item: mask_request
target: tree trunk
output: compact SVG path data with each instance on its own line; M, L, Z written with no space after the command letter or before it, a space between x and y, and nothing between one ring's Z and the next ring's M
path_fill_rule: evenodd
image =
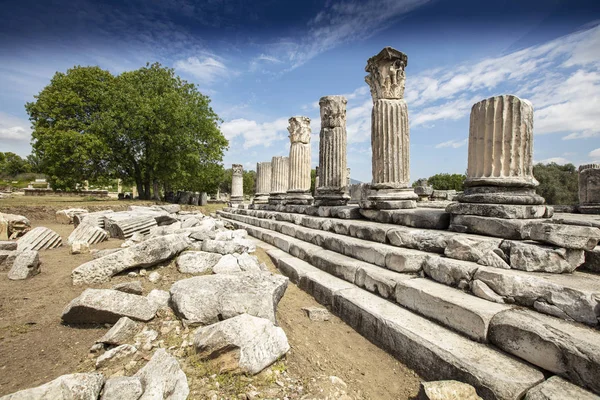
M157 180L154 180L153 183L153 199L157 201L160 201L160 196L159 185Z

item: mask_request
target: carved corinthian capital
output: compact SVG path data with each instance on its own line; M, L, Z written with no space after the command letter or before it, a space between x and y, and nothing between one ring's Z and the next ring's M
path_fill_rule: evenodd
M407 65L407 55L390 47L386 47L378 54L368 59L365 71L369 73L364 79L370 87L371 94L374 102L380 99L402 99L404 94L405 84L405 74L404 70Z
M325 128L346 127L346 109L347 99L343 96L324 96L319 100L321 120L321 127Z
M243 165L239 164L232 164L232 171L233 175L240 175L240 177L243 173Z
M289 136L291 143L303 143L307 144L310 143L310 136L311 132L310 123L310 118L302 116L296 116L292 117L288 120L289 124L288 130L290 134Z

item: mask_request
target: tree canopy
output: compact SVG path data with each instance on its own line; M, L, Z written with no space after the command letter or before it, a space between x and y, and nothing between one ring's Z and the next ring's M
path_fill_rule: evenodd
M10 152L0 152L0 175L6 177L14 177L19 174L28 172L32 172L32 167L27 159L23 159L18 155L14 153Z
M539 186L535 189L538 194L545 198L547 204L554 205L573 205L578 203L578 173L576 167L572 164L561 165L554 163L545 164L539 163L534 165L533 172L535 177L539 182Z
M466 179L466 175L462 174L457 174L439 173L427 178L428 184L432 186L436 190L450 190L463 191L463 186L464 180ZM413 187L418 185L418 180L413 183Z
M72 189L85 180L93 180L108 176L135 183L141 198L159 198L159 191L184 190L215 192L223 173L221 161L228 143L219 129L220 119L210 106L210 99L198 91L196 87L175 75L174 70L156 63L115 76L97 67L75 67L64 73L57 72L49 85L36 96L36 101L26 104L33 126L33 154L54 188Z

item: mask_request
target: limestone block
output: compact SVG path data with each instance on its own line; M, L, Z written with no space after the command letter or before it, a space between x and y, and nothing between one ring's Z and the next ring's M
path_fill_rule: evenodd
M189 240L185 237L181 235L166 235L149 239L143 242L125 249L85 263L74 269L71 275L74 284L87 284L100 283L108 281L110 277L131 268L141 268L155 265L163 261L173 258L189 246Z
M188 251L181 253L176 262L179 272L190 274L198 274L209 273L222 257L222 255L217 253L212 253L201 251Z
M582 263L581 269L583 269L594 272L600 272L600 246L596 246L593 250L585 250L585 261L583 265Z
M188 398L189 392L189 388L186 375L181 369L177 360L163 349L157 349L148 363L133 376L140 379L144 391L142 395L138 400L153 400L157 399L184 400Z
M444 250L444 254L448 257L459 260L478 262L484 255L497 249L498 249L502 241L501 239L494 239L490 238L473 236L469 237L460 235L456 235L448 241Z
M195 332L194 345L198 354L201 359L209 359L218 366L220 372L246 373L253 375L258 373L284 355L290 348L284 330L275 326L270 320L245 314L240 315L205 327L198 328Z
M449 229L453 231L465 233L473 233L488 236L510 239L521 240L528 239L531 222L536 220L516 219L509 219L485 217L470 215L452 215Z
M562 400L566 399L589 400L599 400L600 396L597 396L561 378L557 376L552 376L552 377L529 390L523 400Z
M421 390L419 393L418 399L427 400L482 400L482 398L478 396L474 387L465 383L452 380L447 380L445 381L421 382Z
M104 386L102 395L99 400L133 399L137 400L142 394L144 390L140 379L136 377L131 377L123 376L121 377L114 377L107 380Z
M104 336L95 342L102 343L110 345L119 345L124 344L131 340L141 329L141 324L136 322L131 319L127 317L121 317L112 328L103 335Z
M600 332L583 326L527 310L515 309L498 314L492 319L489 338L492 343L503 350L542 368L567 378L577 385L590 388L594 392L600 393Z
M13 261L12 266L7 276L9 280L22 280L31 277L40 273L40 264L38 251L32 250L18 251Z
M88 242L86 241L75 241L71 243L71 246L70 253L75 255L76 254L85 254L90 252L90 246Z
M7 241L0 241L0 251L10 251L17 250L17 242L15 241L11 241L5 240Z
M511 219L525 219L544 218L547 212L547 206L543 205L524 205L502 204L459 203L451 203L446 208L446 212L454 214L469 215L476 215L485 217L489 217Z
M426 275L436 281L449 286L458 287L467 287L480 267L476 264L469 262L436 256L430 256L425 261L423 265L423 269Z
M547 246L516 241L507 241L503 244L503 248L508 247L511 268L527 271L532 271L558 273L568 273L572 272L585 261L583 250L567 249L551 246Z
M14 214L0 213L7 224L7 231L8 239L14 239L25 234L26 233L31 230L31 226L30 222L26 217L19 215Z
M73 224L73 219L74 215L79 214L87 214L90 212L86 209L78 208L69 208L71 209L60 210L56 212L56 219L58 223L67 225L69 224Z
M93 399L97 399L103 386L105 379L101 373L74 373L76 374L63 375L47 383L37 387L23 390L3 397L0 400L43 400L50 399L54 400Z
M288 279L283 276L262 272L256 273L245 273L199 276L178 281L170 289L172 306L176 312L188 325L209 324L244 313L268 319L276 324L275 309L287 287Z
M133 281L131 282L126 282L118 284L112 287L113 290L116 290L132 294L141 295L143 291L143 289L141 281Z
M543 242L570 249L578 249L593 250L600 240L600 228L560 224L544 223L536 223L531 226L529 234L530 239Z
M115 361L121 360L133 355L137 352L137 347L127 344L123 344L107 351L103 354L97 358L95 365L97 369L102 368L106 366Z
M155 317L157 306L145 297L108 289L86 289L81 295L70 302L63 311L61 318L65 323L116 323L121 317L126 316L132 319L143 321L148 321Z

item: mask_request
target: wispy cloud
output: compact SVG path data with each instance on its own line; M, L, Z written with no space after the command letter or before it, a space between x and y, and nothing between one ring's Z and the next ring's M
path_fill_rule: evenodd
M547 164L551 163L562 164L567 164L572 162L568 159L563 157L550 157L552 158L548 158L540 160L535 160L534 163L538 163Z
M461 140L450 140L445 142L439 143L434 147L436 148L459 148L465 146L467 143L468 139L465 139Z
M4 112L0 112L0 141L29 141L31 137L31 130L29 126L29 122L13 116Z
M592 151L587 155L591 158L593 158L600 159L600 148L598 148Z
M238 72L232 70L214 56L204 56L198 57L194 56L183 60L179 60L174 63L175 69L181 72L192 75L199 84L209 85L220 79L226 79L238 75Z

